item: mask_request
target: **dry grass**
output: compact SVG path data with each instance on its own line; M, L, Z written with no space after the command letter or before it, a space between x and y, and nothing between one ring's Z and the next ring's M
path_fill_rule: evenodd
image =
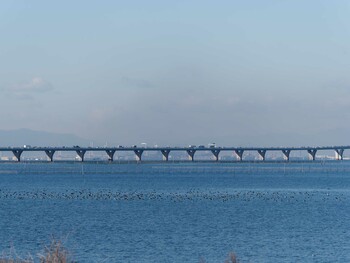
M30 263L34 262L34 261L31 256L29 256L25 259L18 256L16 253L15 249L12 246L9 254L5 254L4 251L1 256L0 254L0 263Z
M69 253L68 253L67 249L63 246L61 241L53 240L52 241L50 245L50 246L45 248L45 250L44 255L39 255L40 263L64 263L73 262L68 260Z
M42 254L38 254L38 259L40 263L72 263L75 261L70 260L68 250L63 246L61 241L58 241L54 239L51 242L50 246L46 247L45 246L44 253ZM31 263L38 262L38 261L33 259L32 257L28 257L28 259L22 259L17 256L4 256L0 259L0 263Z
M61 241L56 241L58 240L53 239L49 247L45 247L43 254L38 254L38 258L40 263L75 263L69 257L69 253L67 249L63 246ZM0 263L32 263L37 262L33 258L29 256L28 259L22 259L17 256L7 256L3 255L0 259ZM239 263L235 253L231 252L228 256L224 263ZM205 258L200 258L199 263L206 263Z
M228 256L228 259L224 261L226 262L224 263L238 263L238 260L235 254L236 253L231 252Z

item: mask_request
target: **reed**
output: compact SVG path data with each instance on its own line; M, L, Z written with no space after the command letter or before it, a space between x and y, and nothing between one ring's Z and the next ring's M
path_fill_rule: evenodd
M225 263L238 263L238 260L235 254L236 253L230 252L228 256L228 259L225 260Z
M37 260L34 260L30 255L27 259L23 259L17 256L12 255L8 256L4 255L0 259L0 263L32 263L36 262L45 263L73 263L75 262L70 259L68 250L64 247L61 241L53 239L50 244L50 245L44 248L44 250L43 254L38 254Z
M53 239L48 247L44 248L44 254L38 254L38 258L40 263L77 263L71 260L68 250L64 247L61 241ZM30 263L39 262L35 260L30 256L26 259L23 259L17 256L7 256L3 255L0 259L0 263ZM239 262L234 252L230 252L224 263L239 263ZM200 258L199 263L206 263L205 258Z
M49 247L45 247L45 251L43 255L38 254L40 255L39 256L40 263L67 263L72 262L69 258L69 254L67 249L63 246L61 241L53 240L52 240L50 245Z

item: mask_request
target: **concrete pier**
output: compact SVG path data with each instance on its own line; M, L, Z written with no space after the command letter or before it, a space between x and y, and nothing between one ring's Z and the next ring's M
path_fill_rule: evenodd
M220 150L216 149L212 149L211 151L215 158L215 161L219 161L219 158Z
M257 149L258 153L263 161L265 161L265 157L266 153L267 150L265 149L258 149L258 151Z
M291 150L289 149L283 149L282 152L284 156L285 160L289 161L290 159L290 154Z
M237 156L239 160L240 161L244 160L243 159L244 150L242 149L236 149L235 151L234 149L236 156L237 154Z
M143 149L138 149L134 150L134 152L136 156L137 161L141 161L142 159L142 155L144 151Z
M12 151L18 162L22 161L21 160L21 156L24 150L22 149L14 149L16 150L12 150Z
M161 151L161 152L163 156L163 160L168 161L169 160L169 156L170 150L164 149L162 150Z
M196 152L196 150L195 150L191 148L192 149L188 149L186 150L188 154L190 160L193 161L194 161L194 156Z
M116 151L117 150L106 150L106 152L109 158L109 161L113 161L114 159L114 155Z
M55 153L55 150L45 150L46 155L47 155L51 162L53 162L53 157Z
M84 162L84 158L86 151L85 149L81 149L79 150L75 150L77 154L81 159L82 162Z
M307 149L308 154L309 152L310 159L315 160L317 151L317 149Z

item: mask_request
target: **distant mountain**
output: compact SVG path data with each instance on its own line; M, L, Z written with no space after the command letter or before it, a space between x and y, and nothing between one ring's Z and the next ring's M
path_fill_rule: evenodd
M90 143L90 141L72 134L68 134L54 133L42 131L38 131L27 129L19 129L15 130L0 130L0 147L29 145L34 146L71 146L75 145L88 146Z

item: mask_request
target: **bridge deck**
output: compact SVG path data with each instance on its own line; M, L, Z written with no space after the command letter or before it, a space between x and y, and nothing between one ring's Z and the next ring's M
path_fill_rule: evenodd
M265 160L266 152L271 151L280 151L284 154L285 159L289 161L291 151L306 151L310 156L312 160L316 160L316 154L318 151L331 150L335 151L338 160L342 160L343 158L344 151L350 149L350 146L328 146L306 147L307 146L299 147L201 147L203 146L195 147L81 147L77 146L71 147L30 147L27 146L23 147L0 147L0 151L5 152L12 152L19 162L24 151L25 152L44 152L51 161L53 161L55 152L59 151L70 152L74 152L84 161L85 152L106 152L110 161L113 161L113 157L116 152L134 152L135 156L141 161L142 155L145 151L158 151L162 153L165 161L169 161L169 153L176 151L183 151L187 153L190 160L194 161L195 152L204 152L202 151L210 152L214 155L215 161L219 161L219 153L225 151L235 152L241 162L242 161L244 152L251 151L256 151L264 162Z

